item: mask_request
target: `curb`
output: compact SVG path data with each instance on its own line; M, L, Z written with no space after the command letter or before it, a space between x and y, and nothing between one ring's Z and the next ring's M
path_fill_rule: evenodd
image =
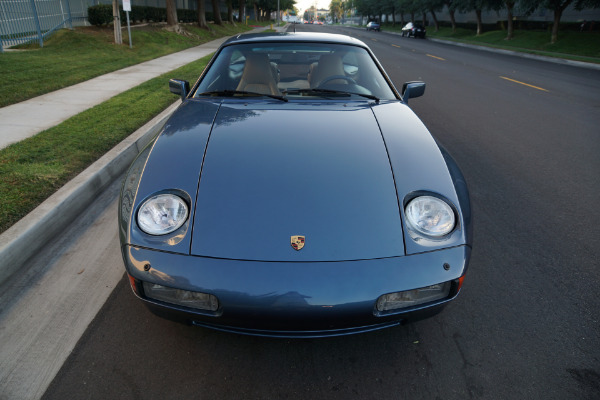
M99 194L116 179L123 174L137 155L159 132L166 121L182 101L178 100L158 115L125 139L52 195L27 215L0 235L0 285L7 281L15 272L25 268L27 261L52 239L64 231L73 220L94 201Z

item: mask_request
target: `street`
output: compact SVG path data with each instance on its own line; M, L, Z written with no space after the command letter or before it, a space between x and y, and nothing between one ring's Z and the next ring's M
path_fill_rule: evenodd
M340 33L355 36L370 46L398 89L407 81L422 80L428 84L424 96L408 102L436 139L455 157L470 186L475 232L472 258L461 295L438 316L409 325L347 337L300 340L248 337L179 325L153 316L132 294L124 275L45 393L43 399L184 399L188 398L245 399L463 399L596 399L600 397L600 299L597 294L600 283L600 213L597 205L600 193L600 72L376 32L340 27L298 25L296 29ZM101 259L113 261L118 250L115 203L107 200L115 217L104 224L114 234ZM73 252L91 249L68 249Z

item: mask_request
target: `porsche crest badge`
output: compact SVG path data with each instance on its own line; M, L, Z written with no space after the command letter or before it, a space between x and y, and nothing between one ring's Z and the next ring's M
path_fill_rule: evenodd
M295 236L291 236L291 245L293 249L298 251L302 249L304 247L305 243L305 236L297 235L293 235Z

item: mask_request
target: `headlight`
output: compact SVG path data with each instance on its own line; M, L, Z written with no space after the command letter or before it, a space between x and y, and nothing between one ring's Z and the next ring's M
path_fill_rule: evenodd
M176 230L184 224L188 216L188 207L185 201L176 195L168 194L160 194L151 197L142 204L138 211L137 220L139 226L142 231L151 235L162 235L170 233Z
M444 201L438 198L430 196L420 196L410 201L405 210L406 222L409 227L422 235L436 238L441 237L451 232L455 226L455 217L452 208Z

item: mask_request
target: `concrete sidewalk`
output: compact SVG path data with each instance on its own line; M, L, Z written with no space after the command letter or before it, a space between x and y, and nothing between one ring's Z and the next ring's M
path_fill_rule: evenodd
M109 99L144 82L201 58L214 52L228 37L224 37L193 48L188 49L132 66L53 92L16 104L0 108L0 149L34 135L55 126L69 118Z

